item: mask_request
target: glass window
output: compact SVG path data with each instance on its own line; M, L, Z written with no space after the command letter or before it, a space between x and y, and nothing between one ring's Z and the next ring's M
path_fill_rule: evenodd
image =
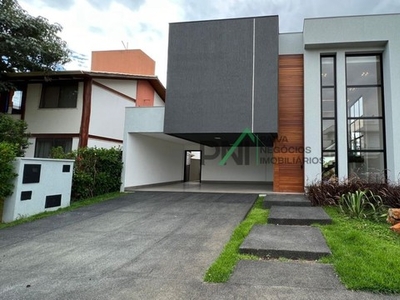
M325 118L334 118L335 114L335 95L334 88L322 88L322 117Z
M323 136L323 150L335 150L336 139L335 128L335 120L322 120Z
M69 82L71 83L53 84L44 84L43 89L42 96L40 104L40 108L75 108L77 104L78 86L78 82Z
M348 125L349 133L348 131L349 145L349 150L383 150L384 148L383 122L384 120L378 119L352 119L348 121Z
M335 85L335 81L334 62L334 57L322 57L321 60L321 86L333 86Z
M361 117L382 117L382 92L381 87L359 87L355 88L347 88L348 113L348 117L352 117L356 118Z
M19 90L15 90L13 94L12 99L13 110L21 110L22 106L22 100L23 92Z
M38 138L36 139L35 152L35 157L45 158L49 158L50 157L51 149L54 147L62 147L65 153L71 152L72 148L72 138Z
M385 175L385 145L382 90L381 67L381 60L380 55L367 55L363 56L346 56L347 84L348 143L348 164L349 176L356 176L371 181L381 181Z
M335 56L321 56L321 113L322 157L322 179L327 180L333 176L337 176L336 141L336 67Z
M347 84L349 86L377 85L381 84L381 70L380 66L381 64L379 55L370 55L368 56L350 56L346 57Z
M335 152L323 152L323 159L322 178L323 180L327 180L329 179L336 174L336 156Z
M385 168L384 157L384 152L363 152L358 155L353 154L355 153L349 153L349 173L350 177L357 176L363 179L370 181L380 181L384 180L384 172Z

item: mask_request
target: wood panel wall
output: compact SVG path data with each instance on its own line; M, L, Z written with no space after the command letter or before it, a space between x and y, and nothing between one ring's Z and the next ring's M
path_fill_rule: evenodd
M274 144L274 171L273 190L276 192L304 192L304 169L303 165L304 157L304 104L303 55L283 55L279 57L279 78L278 101L278 138Z

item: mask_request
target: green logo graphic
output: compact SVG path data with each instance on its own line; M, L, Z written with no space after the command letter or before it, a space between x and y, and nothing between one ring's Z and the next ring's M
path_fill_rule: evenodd
M247 128L243 130L241 134L234 143L229 150L221 160L220 159L219 165L221 166L225 165L227 161L232 155L237 148L247 135L250 138L253 143L255 143L257 148L258 148L258 143L259 139L258 139L257 135L253 134L249 128ZM257 157L256 159L258 165L258 151L256 151L257 155Z

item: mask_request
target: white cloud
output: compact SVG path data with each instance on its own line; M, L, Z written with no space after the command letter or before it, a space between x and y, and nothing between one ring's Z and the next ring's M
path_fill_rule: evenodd
M53 23L57 22L63 26L63 30L60 35L68 44L71 49L81 55L81 59L67 65L67 69L90 69L90 61L85 62L82 56L90 58L92 50L113 50L124 49L123 42L131 49L140 48L156 61L156 73L164 84L166 83L167 53L168 47L168 28L170 22L189 21L267 15L279 15L280 23L280 32L301 31L304 18L310 17L386 13L400 13L400 3L396 0L367 1L363 0L347 0L342 2L326 0L234 0L217 1L213 0L121 0L72 0L64 1L42 0L19 0L20 5L32 15L41 15Z

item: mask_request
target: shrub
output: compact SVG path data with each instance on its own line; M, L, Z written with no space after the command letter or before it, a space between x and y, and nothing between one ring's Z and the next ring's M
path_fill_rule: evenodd
M14 120L11 116L6 114L0 113L0 142L4 142L15 145L16 156L24 156L25 151L29 145L28 139L30 135L29 133L26 133L27 125L25 121L21 120Z
M14 167L12 163L16 156L16 149L15 145L8 143L4 142L0 142L0 200L3 199L12 194L13 188L12 180L18 175L14 173ZM0 218L1 220L1 215Z
M73 201L93 197L107 193L119 191L121 184L122 160L122 152L120 148L113 148L109 149L99 148L82 148L67 154L63 153L62 148L53 148L51 152L51 158L64 158L75 159L71 196Z
M327 181L317 181L306 187L306 195L314 206L338 205L340 198L343 194L354 193L357 191L364 191L372 193L375 197L379 196L385 206L396 208L400 208L400 185L384 182L372 182L355 177L350 179L340 181L338 178L332 178Z
M386 216L384 212L387 210L382 201L381 197L373 194L372 192L358 191L353 193L351 192L344 194L340 197L338 205L341 212L347 215L352 218L365 219L372 219L377 221L380 219L384 219Z

